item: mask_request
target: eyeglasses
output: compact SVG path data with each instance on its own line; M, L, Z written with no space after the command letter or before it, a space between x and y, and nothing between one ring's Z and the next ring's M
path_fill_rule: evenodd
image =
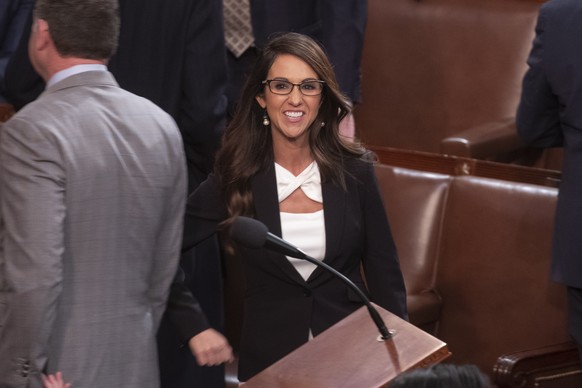
M314 80L304 81L297 84L289 82L289 81L273 79L269 80L268 79L261 82L262 86L263 85L267 84L271 92L278 95L289 95L292 91L294 86L297 86L299 90L303 95L308 96L316 96L321 94L324 87L325 81L319 80Z

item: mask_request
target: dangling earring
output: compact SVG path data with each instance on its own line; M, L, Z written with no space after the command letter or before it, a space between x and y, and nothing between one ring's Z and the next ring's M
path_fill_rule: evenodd
M320 125L322 126L320 127L324 127L325 126L325 122L323 120Z
M270 125L270 121L267 114L266 109L263 116L263 120L262 123L264 126L268 126Z

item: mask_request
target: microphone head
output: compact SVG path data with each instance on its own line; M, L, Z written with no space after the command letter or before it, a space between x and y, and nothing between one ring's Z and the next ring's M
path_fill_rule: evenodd
M268 233L268 228L261 222L251 218L239 216L235 218L230 228L230 232L229 233L232 240L248 248L257 249L264 247Z

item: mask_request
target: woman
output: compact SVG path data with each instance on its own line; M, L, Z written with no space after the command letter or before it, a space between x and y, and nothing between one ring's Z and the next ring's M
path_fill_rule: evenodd
M224 135L222 145L217 155L214 172L189 199L184 240L186 249L219 230L227 231L236 216L250 216L262 221L272 233L282 237L317 259L324 260L369 293L372 301L406 319L405 289L393 241L368 153L357 144L341 139L338 133L339 123L350 111L346 98L341 95L330 63L319 45L305 35L286 33L271 40L260 55L244 88L235 114ZM262 249L235 248L226 237L223 242L228 250L234 248L244 267L246 285L239 360L239 380L246 380L362 306L361 300L343 283L321 268ZM364 269L366 286L359 270Z

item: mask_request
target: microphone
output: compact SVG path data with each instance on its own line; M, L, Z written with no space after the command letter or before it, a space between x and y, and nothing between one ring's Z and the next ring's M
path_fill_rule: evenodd
M246 217L239 216L234 219L230 229L230 237L236 242L248 248L255 249L263 248L288 256L308 261L316 265L324 268L335 276L340 279L356 292L369 311L370 315L378 329L382 340L388 339L392 337L392 333L388 330L383 320L378 312L370 302L366 295L348 278L332 267L325 263L309 256L298 248L288 242L269 232L267 227L261 222L255 219Z

